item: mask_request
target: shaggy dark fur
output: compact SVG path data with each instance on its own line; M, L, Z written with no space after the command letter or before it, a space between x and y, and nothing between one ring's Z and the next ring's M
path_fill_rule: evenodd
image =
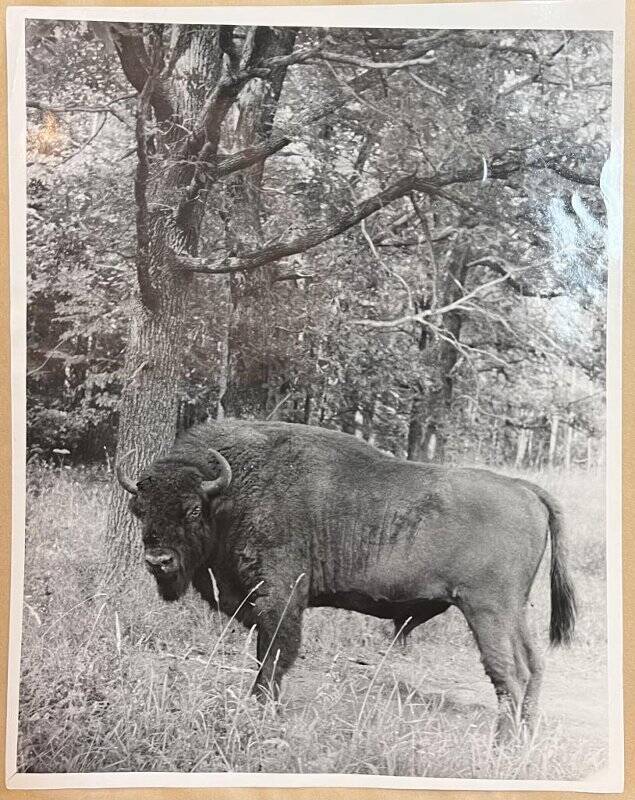
M146 557L169 560L167 567L151 565L161 596L170 601L182 596L190 583L210 604L216 604L209 568L216 578L221 610L258 629L257 655L261 665L255 688L277 692L279 681L295 659L300 645L302 616L306 606L331 606L396 620L399 626L412 616L408 630L455 604L464 614L474 634L501 705L500 728L506 730L535 715L542 665L525 622L525 605L551 530L552 554L552 607L551 640L555 644L571 639L576 607L566 568L562 538L562 516L555 500L537 486L482 470L434 466L396 460L347 435L310 427L274 422L225 422L201 425L180 436L169 455L153 463L138 479L138 493L131 501L131 509L142 521ZM218 466L208 450L215 448L229 461L233 474L231 485L209 500L200 491L201 481L215 479Z

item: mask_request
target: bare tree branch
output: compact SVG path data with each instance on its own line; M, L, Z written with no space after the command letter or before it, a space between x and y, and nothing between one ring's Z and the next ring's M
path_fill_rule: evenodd
M135 93L116 98L105 105L95 106L89 106L81 104L74 105L60 106L51 105L38 101L31 100L26 102L26 107L38 110L57 114L74 113L112 113L112 105L136 98L138 95Z
M485 266L494 271L508 276L508 285L520 294L524 296L546 299L552 299L563 295L565 293L560 290L546 290L542 291L534 288L524 281L514 277L511 273L515 266L508 262L493 256L482 256L472 260L469 264L470 267L479 266ZM531 265L519 267L522 269L528 269Z
M94 133L74 151L60 162L60 166L70 161L86 149L99 135L103 129L108 118L108 114L104 113L102 117L99 121L98 125Z
M415 73L409 70L408 74L411 80L412 80L422 88L426 90L434 93L438 95L443 98L446 98L448 93L446 89L441 88L434 85L425 81L419 76Z
M300 272L295 272L293 273L283 274L281 275L273 276L271 280L272 283L287 281L291 281L304 280L314 281L315 277L313 274Z
M565 179L581 185L600 187L600 179L599 174L596 176L589 176L583 175L568 167L555 159L547 159L542 161L542 167L549 169ZM536 162L536 166L540 166L540 162Z
M254 69L257 77L268 77L273 70L298 64L302 64L320 54L322 50L322 44L297 50L289 54L281 56L276 56L263 60L259 67Z
M489 358L501 365L506 367L510 365L505 360L490 351L466 343L461 341L450 331L445 330L443 327L433 324L429 319L425 321L421 320L418 324L424 324L436 333L442 339L451 345L468 360L470 353L475 353Z
M83 105L55 106L37 101L27 101L26 106L33 109L54 114L81 113L109 114L113 116L126 127L131 128L129 121L118 111L114 108L114 104L138 97L138 95L134 94L115 99L107 104L102 106L89 106Z
M371 238L366 229L365 220L362 220L360 224L360 229L364 238L368 244L369 248L375 259L385 271L396 279L402 285L406 292L408 299L408 308L415 308L414 304L412 292L408 284L401 275L386 264L381 258Z
M236 171L243 170L263 161L281 150L291 143L295 135L310 125L330 115L347 103L352 95L360 94L381 84L381 72L376 69L369 69L352 79L330 99L306 111L293 123L284 130L273 131L268 140L262 144L228 156L218 163L216 173L218 178L224 177ZM422 41L423 46L412 58L422 58L440 37L431 36Z
M509 274L505 274L484 284L482 284L458 299L442 307L435 309L430 308L413 315L408 315L392 320L352 320L351 324L377 329L383 329L399 327L407 323L411 323L428 324L428 318L459 310L467 310L464 303L475 297L481 297L483 292L509 279Z
M413 66L433 64L437 59L433 56L425 56L393 62L379 62L350 55L338 53L331 51L322 51L318 57L321 60L361 67L368 69L380 69L399 70Z

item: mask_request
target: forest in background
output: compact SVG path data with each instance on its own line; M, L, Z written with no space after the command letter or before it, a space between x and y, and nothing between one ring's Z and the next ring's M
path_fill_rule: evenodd
M124 356L138 279L138 185L140 151L147 167L147 199L155 219L173 218L183 199L160 185L166 173L180 169L176 146L164 129L158 92L150 97L139 149L140 87L131 86L130 54L141 49L141 65L162 49L171 82L189 102L207 103L211 89L191 51L220 57L210 68L221 87L225 70L236 85L218 126L216 169L195 249L189 252L192 287L181 317L181 371L173 425L180 430L208 416L287 420L348 431L402 458L534 467L598 464L603 452L607 218L599 181L610 147L611 37L591 32L280 29L186 26L133 26L35 20L27 23L28 299L28 456L77 463L108 462L113 458L122 390L125 386ZM222 174L233 156L285 135L285 142L254 166ZM257 107L259 125L245 125ZM260 126L258 141L245 137ZM192 135L185 113L180 123Z

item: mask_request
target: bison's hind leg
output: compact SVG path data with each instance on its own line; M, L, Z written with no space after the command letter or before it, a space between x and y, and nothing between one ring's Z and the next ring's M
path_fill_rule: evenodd
M529 629L525 615L523 610L519 628L519 644L525 658L525 662L530 672L530 676L526 686L522 706L522 719L530 735L533 731L538 717L538 702L544 668L543 659L536 647Z
M522 730L522 715L523 703L531 673L527 660L525 641L521 633L521 610L508 606L500 608L489 605L463 604L462 610L474 635L481 654L483 666L494 687L498 699L499 711L497 730L497 741L517 740Z

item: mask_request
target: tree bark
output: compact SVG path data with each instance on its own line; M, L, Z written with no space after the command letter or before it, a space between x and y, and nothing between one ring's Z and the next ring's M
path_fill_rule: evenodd
M149 313L137 298L134 303L127 347L124 385L121 396L116 463L125 465L126 470L134 476L150 461L158 456L162 448L170 445L176 433L178 390L182 370L183 332L182 316L185 310L188 292L186 283L174 286L161 313ZM116 484L111 499L108 518L107 537L110 566L114 578L118 574L125 574L140 563L142 546L137 527L128 510L129 495Z
M154 31L149 52L144 54L145 45L139 37L118 36L118 50L125 74L140 92L137 122L137 148L138 162L135 190L137 209L137 264L138 286L133 302L124 369L124 383L121 399L116 459L132 477L173 443L177 431L179 386L183 367L183 319L186 312L192 276L178 267L177 257L181 252L196 257L205 204L203 195L179 221L171 207L180 184L190 179L191 170L163 170L164 179L155 181L156 195L164 203L151 209L147 203L148 186L153 176L147 150L146 126L152 109L158 128L158 152L162 152L168 166L175 150L184 145L183 120L190 121L202 112L204 92L195 93L181 80L170 83L157 77L161 59L162 33ZM107 581L122 580L139 563L142 547L136 523L128 511L128 494L114 481L109 507L106 535L109 559L105 574ZM180 57L179 67L183 76L194 75L208 87L219 79L221 55L216 47L216 30L207 26L190 26ZM156 68L154 73L146 64L153 64Z

